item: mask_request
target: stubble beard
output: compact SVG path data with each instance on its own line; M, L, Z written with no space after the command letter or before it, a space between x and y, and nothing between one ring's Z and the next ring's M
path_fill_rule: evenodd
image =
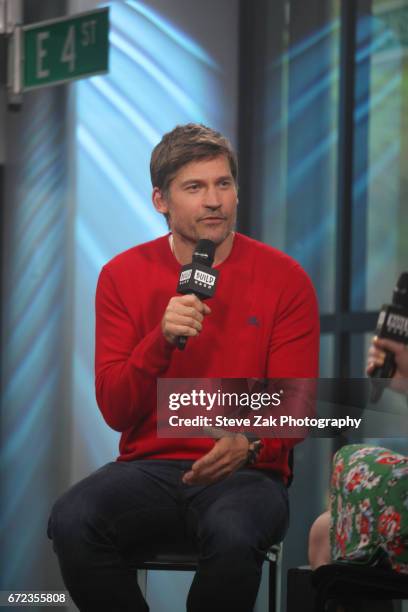
M194 248L199 240L205 239L214 242L217 247L219 246L234 232L236 224L236 213L228 224L228 225L221 234L219 234L216 227L213 229L203 226L198 223L185 230L175 228L175 231L180 235L184 242L189 242Z

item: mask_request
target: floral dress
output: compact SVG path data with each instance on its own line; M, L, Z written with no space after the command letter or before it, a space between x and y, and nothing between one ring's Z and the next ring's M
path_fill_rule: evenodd
M332 559L371 564L384 563L401 573L408 574L408 458L385 448L356 445L342 447L334 456L330 496L330 508L331 514L330 537Z

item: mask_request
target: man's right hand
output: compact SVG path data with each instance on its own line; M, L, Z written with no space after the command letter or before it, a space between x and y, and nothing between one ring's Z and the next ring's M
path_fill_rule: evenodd
M189 295L177 296L170 299L161 322L162 333L168 342L175 344L177 337L182 336L188 337L191 336L196 336L202 331L202 323L205 316L211 313L211 309L196 296L190 293Z

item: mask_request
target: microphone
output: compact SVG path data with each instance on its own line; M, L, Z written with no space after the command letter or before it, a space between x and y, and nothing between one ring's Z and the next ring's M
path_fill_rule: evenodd
M198 242L193 254L191 263L183 266L180 273L179 282L177 288L177 292L183 294L195 294L199 299L203 300L211 297L214 295L219 272L211 267L214 260L216 246L213 241L207 239L203 239ZM176 340L176 345L180 350L184 350L188 338L184 336L178 336Z
M408 272L404 272L400 276L393 292L392 305L387 304L383 305L378 318L376 330L377 337L388 339L408 345ZM375 368L370 375L373 378L370 401L374 403L378 401L389 381L375 380L376 379L392 379L396 369L395 356L391 351L385 350L386 356L383 365Z

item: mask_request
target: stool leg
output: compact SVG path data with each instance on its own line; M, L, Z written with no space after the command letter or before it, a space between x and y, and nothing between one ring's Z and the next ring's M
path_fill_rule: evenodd
M278 587L277 582L277 569L275 561L269 561L269 573L268 596L268 612L277 612L277 607L276 605L277 601L277 591Z

